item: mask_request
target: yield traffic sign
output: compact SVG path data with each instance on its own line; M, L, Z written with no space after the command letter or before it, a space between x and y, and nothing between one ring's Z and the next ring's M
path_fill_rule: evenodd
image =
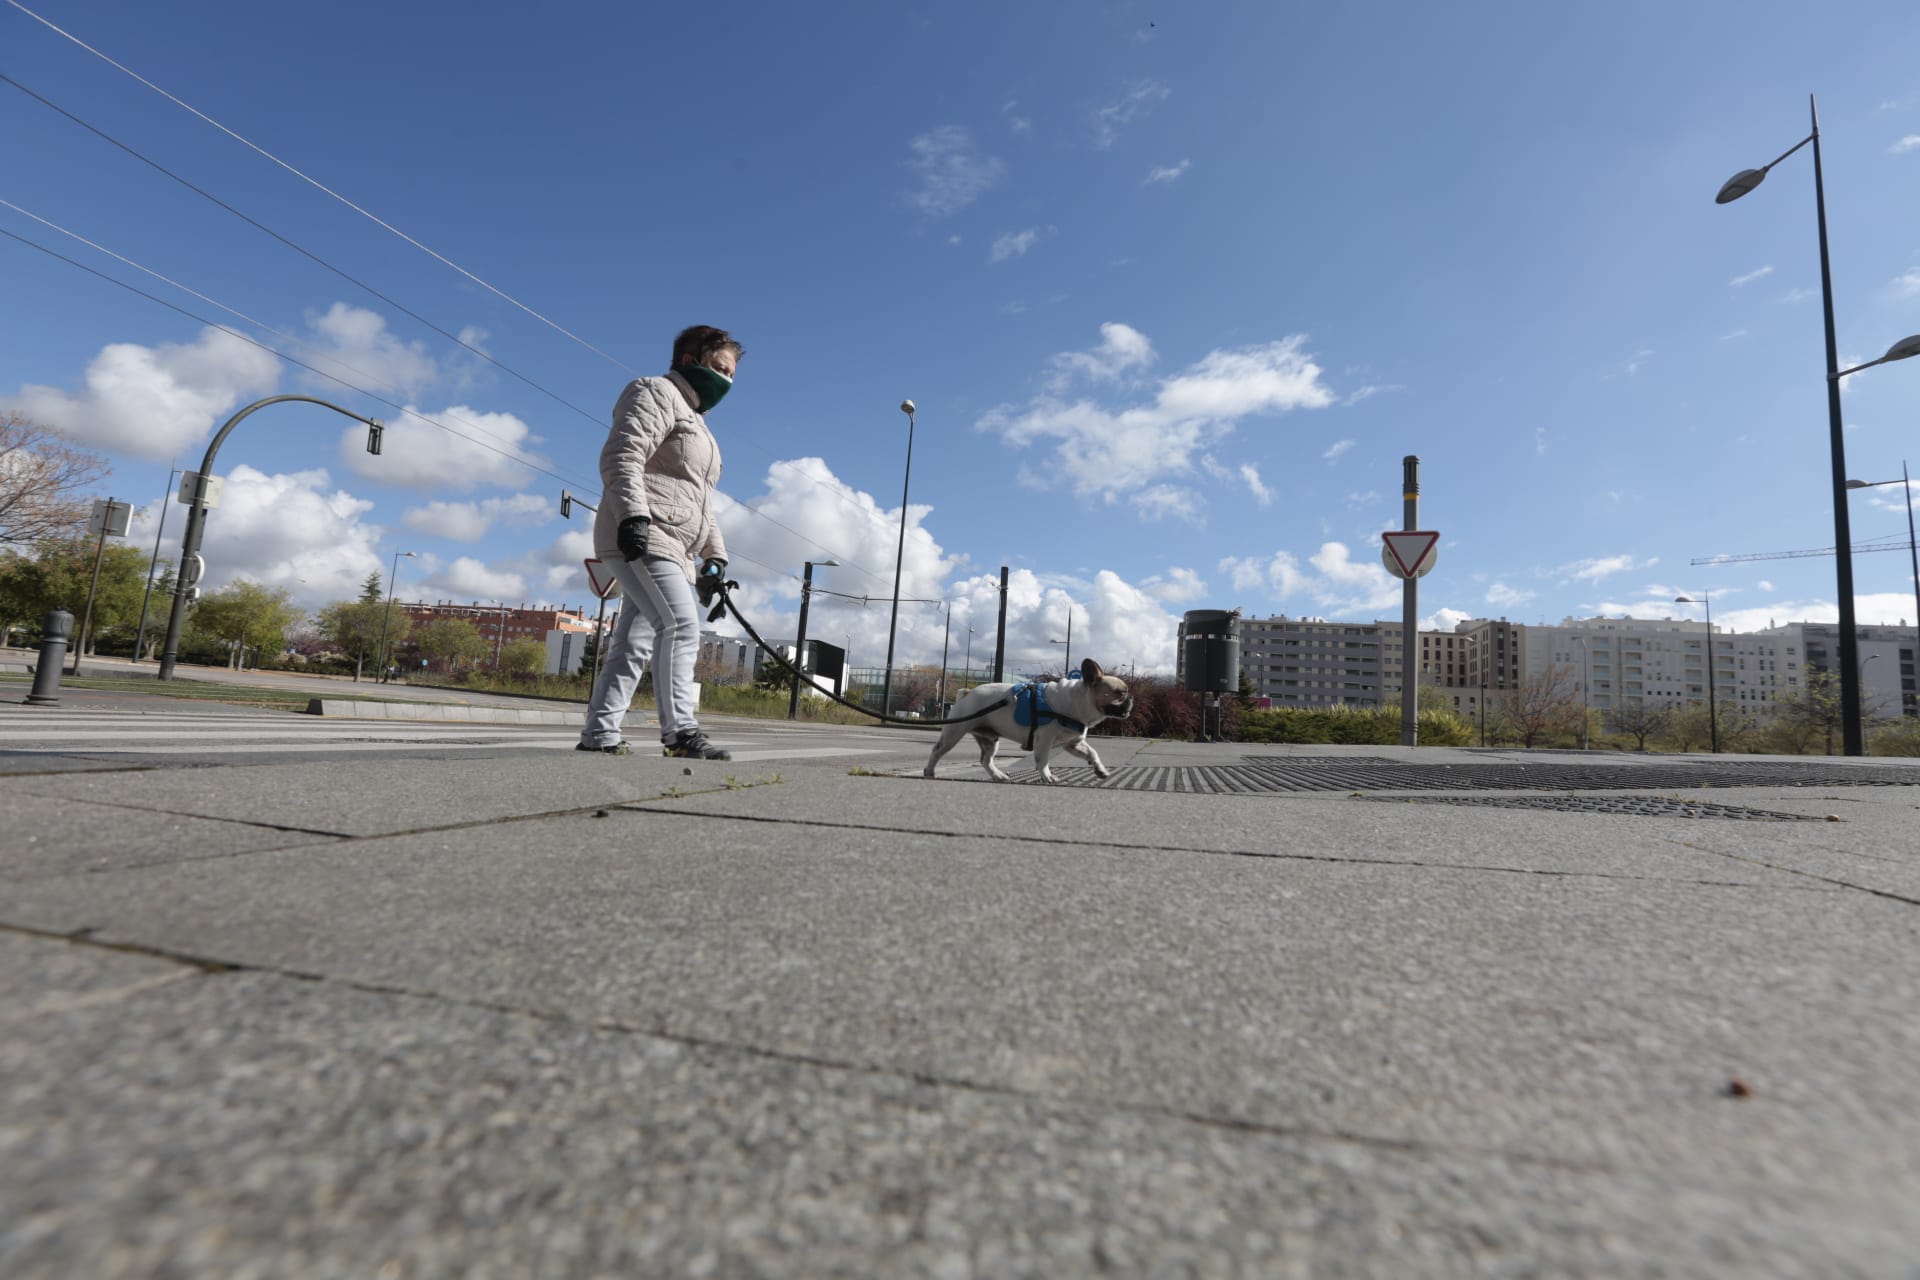
M588 558L583 561L590 585L597 598L604 600L618 594L620 590L618 582L609 566L597 558Z
M1400 531L1383 533L1383 563L1389 572L1400 578L1418 578L1431 571L1437 560L1436 547L1440 534L1435 531Z

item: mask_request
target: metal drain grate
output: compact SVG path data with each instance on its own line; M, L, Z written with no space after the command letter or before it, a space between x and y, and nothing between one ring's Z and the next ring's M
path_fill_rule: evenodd
M1560 812L1700 819L1723 819L1763 821L1824 821L1822 817L1695 801L1686 801L1660 796L1458 796L1424 795L1420 796L1369 796L1364 799L1378 803L1431 804Z
M1817 763L1704 761L1687 763L1594 765L1562 762L1524 763L1407 764L1351 758L1248 757L1240 764L1180 766L1121 766L1105 781L1085 767L1054 768L1062 784L1100 789L1200 794L1266 794L1295 792L1656 791L1677 791L1737 787L1799 787L1920 786L1920 767L1871 765L1847 766ZM1035 772L1015 774L1015 782L1046 785Z

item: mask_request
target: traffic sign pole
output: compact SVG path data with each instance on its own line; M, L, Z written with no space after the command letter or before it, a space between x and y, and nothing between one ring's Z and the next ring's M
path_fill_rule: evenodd
M1417 697L1418 675L1418 653L1417 616L1418 575L1411 571L1404 578L1403 603L1401 745L1409 747L1418 746ZM1418 531L1419 484L1418 479L1419 458L1413 454L1403 457L1404 530Z

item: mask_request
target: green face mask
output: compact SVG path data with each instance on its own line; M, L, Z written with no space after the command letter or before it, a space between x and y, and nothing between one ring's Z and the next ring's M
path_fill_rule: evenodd
M703 413L710 411L723 399L732 384L731 379L703 365L681 365L675 370L686 379L700 400L699 410Z

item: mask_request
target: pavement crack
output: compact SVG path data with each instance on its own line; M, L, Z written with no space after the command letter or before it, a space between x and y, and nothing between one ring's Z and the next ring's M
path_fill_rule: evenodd
M1907 905L1920 906L1919 898L1793 867L1770 862L1764 859L1745 854L1712 849L1687 841L1671 841L1691 850L1802 878L1899 902ZM1827 849L1822 852L1843 853L1848 851Z
M741 822L867 832L879 831L960 840L981 839L1048 846L1181 854L1277 861L1293 861L1369 867L1404 867L1431 870L1667 884L1684 884L1716 888L1752 889L1761 887L1750 882L1638 875L1610 872L1503 866L1388 857L1357 857L1284 851L1238 850L1001 833L979 833L899 826L880 828L862 824L787 817L692 812L660 804L664 796L652 800L631 802L615 806L625 811L670 814L681 817L726 822Z

